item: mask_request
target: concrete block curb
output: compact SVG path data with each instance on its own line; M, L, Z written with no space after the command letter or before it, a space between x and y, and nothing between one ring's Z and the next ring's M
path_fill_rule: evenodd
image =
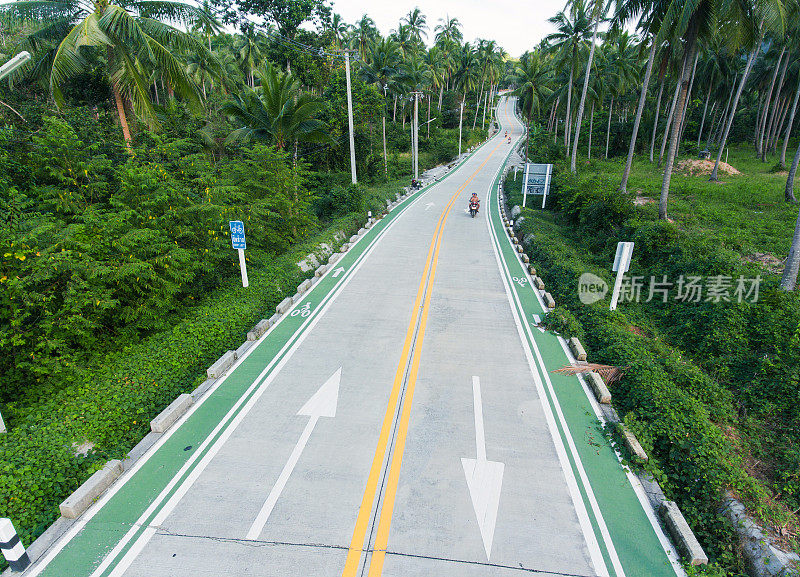
M235 355L237 359L242 358L251 347L255 345L255 341L247 340L235 350Z
M340 249L340 253L345 253L349 250L350 246L350 244L349 243L344 243L341 247Z
M517 250L519 253L523 253L523 247L521 245L517 244Z
M528 264L530 261L528 255L523 253L521 257L523 262L523 263Z
M291 300L294 305L295 304L301 301L303 297L302 293L298 292L291 297Z
M60 504L59 509L62 516L71 519L75 519L87 509L123 472L122 462L119 460L111 460L100 470L96 472L63 502Z
M542 296L546 306L550 309L554 309L556 305L554 300L552 296L549 292L545 292Z
M533 279L533 283L536 288L543 291L545 286L543 280L539 277L534 275ZM531 274L535 274L535 270L534 268L533 270L534 272Z
M329 257L328 262L328 264L331 265L335 263L341 258L341 254L333 254Z
M185 393L180 395L154 418L150 423L151 431L157 433L163 433L185 413L193 403L193 399L191 395Z
M315 277L318 278L322 277L325 273L327 271L328 267L327 265L322 265L316 269L315 272Z
M591 371L587 375L587 381L593 391L597 401L602 404L610 404L612 399L611 393L610 392L602 378L597 372Z
M213 386L217 379L208 379L202 383L195 388L191 393L194 403L201 397Z
M643 448L633 433L627 429L623 423L619 423L620 431L623 437L623 441L626 447L634 457L646 463L649 459Z
M281 314L276 312L269 320L270 326L274 326L280 320L281 316Z
M247 341L256 341L262 336L266 333L270 326L270 321L266 319L261 319L247 334Z
M298 294L301 294L307 292L311 287L313 283L310 279L307 279L301 283L298 287Z
M285 314L289 309L292 305L292 301L291 297L287 297L280 302L276 307L276 313L281 314Z
M749 517L743 504L729 493L724 500L720 513L732 522L745 558L750 570L750 574L756 577L785 577L798 574L797 568L800 563L800 557L794 553L788 553L774 546L771 541L770 537L765 534L761 527Z
M224 353L212 366L207 369L207 377L215 379L221 377L225 372L229 368L233 365L236 359L235 351L229 350Z
M679 509L676 503L669 501L664 501L658 509L666 526L684 556L685 560L692 565L704 565L708 563L708 558L701 546Z
M575 357L577 361L586 361L587 356L584 348L580 342L577 337L573 337L568 340L569 347Z
M538 273L537 272L536 268L532 265L530 266L529 267L529 273L533 276L534 276Z

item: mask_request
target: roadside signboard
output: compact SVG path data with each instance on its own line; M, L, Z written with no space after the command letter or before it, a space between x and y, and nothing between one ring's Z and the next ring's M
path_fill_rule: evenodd
M549 189L552 171L552 164L544 164L526 163L525 172L523 182L523 207L526 206L527 194L543 196L542 208L544 208Z

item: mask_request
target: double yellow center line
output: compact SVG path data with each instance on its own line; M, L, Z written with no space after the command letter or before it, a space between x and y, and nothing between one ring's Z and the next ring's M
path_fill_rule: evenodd
M342 577L355 577L363 554L368 548L365 539L383 465L387 453L391 448L391 458L384 497L381 507L368 577L378 577L382 574L394 505L410 418L412 401L418 373L423 340L444 227L451 210L459 195L483 168L503 141L501 140L483 162L457 190L450 199L440 217L428 251L426 263L414 302L412 318L408 326L400 360L397 369L366 486L361 502ZM400 402L410 354L411 362L394 446L390 447L392 425Z

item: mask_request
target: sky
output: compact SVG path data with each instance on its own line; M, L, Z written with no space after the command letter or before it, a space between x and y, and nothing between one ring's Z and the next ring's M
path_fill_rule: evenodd
M511 57L518 57L527 50L534 48L540 40L555 29L547 20L563 8L566 0L378 0L368 3L363 0L332 0L333 12L340 13L347 24L354 24L365 12L372 18L383 35L387 35L391 29L397 28L400 19L415 7L419 7L427 19L429 44L433 39L433 29L445 16L456 17L461 22L465 41L472 41L478 38L497 41Z

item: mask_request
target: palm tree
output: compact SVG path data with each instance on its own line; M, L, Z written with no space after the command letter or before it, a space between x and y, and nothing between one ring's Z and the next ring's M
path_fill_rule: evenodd
M746 7L744 12L734 13L728 16L727 20L739 25L730 29L730 36L751 51L741 80L739 84L726 122L714 168L708 180L714 181L718 180L718 171L722 156L730 131L741 94L746 83L754 61L761 48L762 41L766 32L771 31L782 34L785 26L785 12L782 0L766 0ZM743 9L741 5L734 3L730 5L735 9Z
M331 33L333 37L333 43L336 48L341 48L346 37L351 27L345 23L340 14L334 12L327 26L327 28Z
M372 41L380 36L374 21L368 16L365 13L360 20L356 24L353 30L353 43L358 52L361 59L365 61L369 46Z
M439 19L440 24L435 27L435 40L438 45L443 42L447 44L460 44L463 40L463 35L461 31L462 24L455 18L450 18L448 14L444 19Z
M254 72L262 59L262 55L260 49L257 37L252 27L247 27L243 32L241 36L238 36L234 47L236 51L236 55L240 68L245 75L248 84L252 89L255 85L254 76Z
M575 134L571 159L571 172L576 173L576 159L582 120L586 101L589 81L591 73L593 59L595 51L599 25L604 16L603 11L605 4L604 0L595 0L593 19L594 19L594 26L591 40L590 49L584 76L583 88L576 118Z
M570 17L562 10L548 21L556 26L557 31L544 39L551 44L557 55L557 67L569 67L569 79L567 85L565 124L565 145L569 154L571 128L572 94L574 80L579 62L580 49L590 35L591 21L583 0L575 0L572 4L572 12Z
M130 144L131 136L125 109L126 103L131 105L137 116L152 130L159 125L150 95L149 70L157 70L173 91L198 111L202 106L202 98L198 88L187 74L184 66L171 50L193 52L210 60L214 58L203 44L190 35L160 21L162 19L186 25L203 21L207 16L196 6L170 0L127 0L123 3L108 1L89 4L75 0L29 0L0 4L0 14L14 18L44 21L44 26L26 37L22 44L35 54L34 72L46 83L57 106L62 107L66 102L61 88L66 81L93 65L90 53L102 60L115 103L125 142Z
M382 38L372 44L367 61L360 70L361 79L366 83L376 85L385 95L390 84L398 74L401 59L398 47L392 40ZM384 100L383 117L383 141L385 173L388 177L388 165L386 141L386 116L387 104Z
M513 94L519 98L521 109L527 111L528 127L532 123L534 111L538 111L545 100L553 93L549 86L550 70L546 67L539 51L533 51L525 54L515 69L512 81L517 87ZM525 158L527 162L529 146L529 137L526 142Z
M219 34L222 29L222 23L216 18L214 8L209 0L203 0L199 9L203 18L195 19L192 25L191 30L204 36L207 38L209 52L212 50L211 45L211 37Z
M412 38L418 45L422 45L424 38L427 38L427 20L425 16L418 7L416 7L400 20L407 25Z
M253 89L245 87L242 95L233 95L233 100L223 105L221 111L242 126L231 132L225 143L247 143L255 140L266 141L276 146L277 150L283 150L292 145L295 145L295 161L297 157L297 143L302 142L330 142L325 123L316 118L325 106L319 99L300 91L300 82L290 73L282 72L268 62L255 71L261 85Z

